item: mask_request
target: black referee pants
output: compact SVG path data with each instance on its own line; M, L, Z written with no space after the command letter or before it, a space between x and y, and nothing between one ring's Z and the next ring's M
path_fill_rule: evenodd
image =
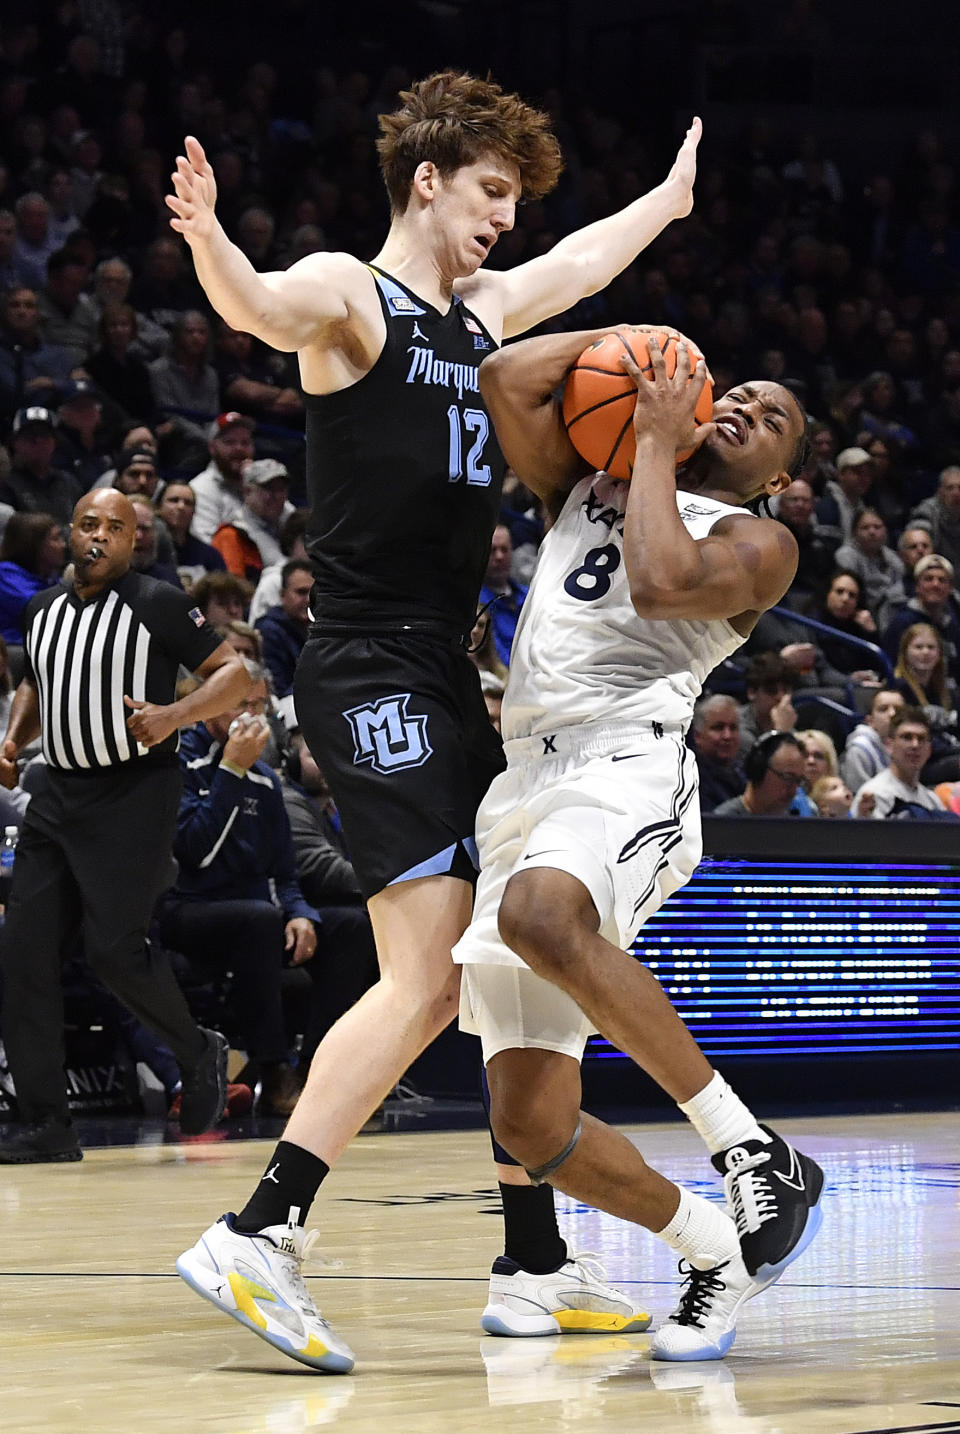
M181 789L178 766L137 764L96 773L61 773L51 769L28 806L18 845L1 947L4 976L2 1026L4 1043L23 1118L31 1122L50 1116L67 1119L61 960L81 924L87 961L106 986L172 1050L182 1070L193 1069L205 1048L205 1041L192 1017L165 957L147 951L146 934L156 898L175 875L171 855Z

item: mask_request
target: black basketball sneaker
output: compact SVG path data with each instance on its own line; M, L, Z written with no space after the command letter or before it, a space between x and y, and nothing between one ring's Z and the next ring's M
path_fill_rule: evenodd
M822 1169L810 1158L800 1153L764 1125L760 1127L768 1141L745 1141L714 1155L711 1161L724 1178L725 1194L736 1224L744 1263L750 1275L764 1284L776 1279L805 1250L820 1228L822 1217L820 1203L824 1180Z

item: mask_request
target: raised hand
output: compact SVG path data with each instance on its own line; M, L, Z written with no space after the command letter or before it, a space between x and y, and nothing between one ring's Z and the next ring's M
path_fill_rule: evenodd
M706 380L706 366L701 361L691 373L691 354L685 344L678 344L676 368L672 377L668 376L663 355L657 343L653 342L648 345L652 375L649 379L640 371L630 354L625 351L621 356L622 366L637 385L637 397L634 415L634 426L637 436L657 430L680 452L696 448L713 428L713 424L705 424L697 428L694 417L697 402Z
M675 217L682 218L691 212L693 205L693 188L696 176L697 149L702 133L702 122L699 117L695 117L686 133L684 140L665 182L669 186L676 190L676 206L674 210Z
M216 225L215 206L217 194L213 170L198 140L192 136L187 136L185 142L186 156L178 156L175 170L171 176L175 193L166 195L165 202L175 216L170 221L171 228L183 235L189 244L209 239Z
M270 733L269 726L264 717L243 713L231 722L227 741L224 747L223 759L246 771L258 760L266 746Z

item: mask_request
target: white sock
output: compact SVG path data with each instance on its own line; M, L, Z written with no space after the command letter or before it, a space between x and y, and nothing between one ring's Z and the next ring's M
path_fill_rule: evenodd
M722 1207L715 1205L679 1186L680 1203L677 1212L665 1228L656 1233L695 1268L708 1270L740 1253L736 1225Z
M679 1108L691 1122L713 1154L745 1141L769 1142L770 1138L762 1131L753 1115L719 1073L715 1073L709 1084L688 1102L679 1103Z

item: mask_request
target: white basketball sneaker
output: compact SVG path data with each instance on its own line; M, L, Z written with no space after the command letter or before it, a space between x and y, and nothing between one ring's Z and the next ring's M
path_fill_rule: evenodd
M741 1257L738 1253L725 1262L707 1270L700 1270L680 1261L680 1272L686 1276L678 1306L651 1338L651 1354L654 1359L679 1361L716 1360L723 1358L732 1346L736 1335L736 1319L743 1304L774 1281L758 1282L749 1275Z
M329 1373L350 1373L356 1360L351 1349L335 1335L329 1324L319 1313L303 1281L301 1265L318 1232L306 1236L298 1223L299 1209L291 1208L287 1225L271 1226L252 1235L235 1230L233 1213L222 1216L175 1262L179 1275L197 1293L283 1353L309 1367Z
M557 1271L546 1274L531 1274L505 1256L499 1256L492 1266L488 1302L481 1318L481 1326L487 1334L512 1337L532 1337L571 1333L623 1333L645 1331L651 1323L651 1316L633 1303L626 1294L607 1285L605 1271L594 1254L585 1253L568 1259Z

